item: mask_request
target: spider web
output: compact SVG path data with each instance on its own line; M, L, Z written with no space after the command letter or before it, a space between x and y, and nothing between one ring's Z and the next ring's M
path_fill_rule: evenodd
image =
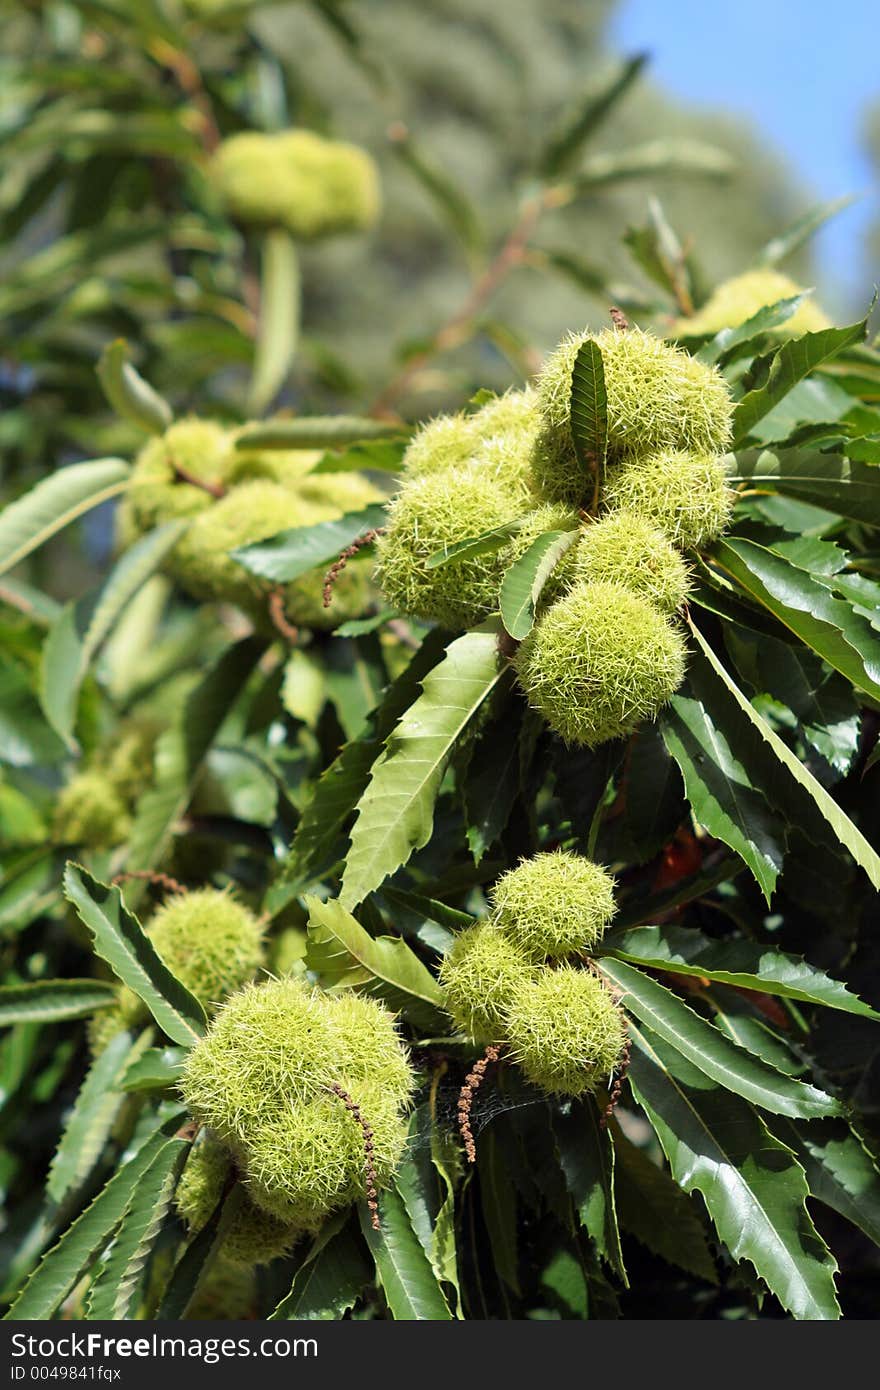
M470 1113L470 1129L475 1139L498 1117L509 1112L546 1105L548 1098L536 1089L523 1086L513 1089L498 1087L491 1072L474 1093ZM461 1092L461 1084L442 1082L436 1088L433 1100L433 1123L435 1128L456 1142L460 1142L458 1103ZM414 1156L431 1150L430 1126L426 1120L424 1124L410 1130L409 1153ZM417 1105L430 1105L431 1088L427 1085L417 1095Z

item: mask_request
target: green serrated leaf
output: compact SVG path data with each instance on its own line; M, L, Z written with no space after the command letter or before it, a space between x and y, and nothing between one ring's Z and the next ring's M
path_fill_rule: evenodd
M780 1073L734 1043L669 990L642 972L622 962L603 957L600 966L602 972L622 994L622 1004L657 1036L663 1039L702 1073L724 1088L770 1112L805 1119L826 1117L840 1113L840 1103L817 1088Z
M130 363L127 343L119 338L107 346L102 353L97 368L98 376L109 403L120 416L148 433L160 435L172 424L173 414L167 403L140 375Z
M421 680L444 654L446 637L436 631L429 634L407 667L389 688L371 719L369 731L359 739L348 744L315 784L310 800L306 803L278 882L269 895L269 911L276 911L303 887L308 885L330 866L345 823L368 785L370 772L384 741L406 709L418 695Z
M372 1274L364 1249L345 1214L339 1214L324 1225L296 1273L290 1291L269 1316L269 1320L338 1320L353 1307Z
M832 453L826 454L784 449L776 453L764 451L754 461L747 456L739 456L736 481L743 482L756 491L790 497L870 525L880 526L880 469Z
M705 978L764 993L797 999L880 1020L880 1014L848 990L846 986L798 957L769 946L760 946L745 939L713 941L694 929L671 924L663 927L647 926L619 933L609 933L602 942L601 952L622 960L660 970Z
M106 458L62 468L40 482L26 494L8 505L0 514L0 575L10 570L59 531L89 511L124 491L130 476L130 466L121 459Z
M535 539L521 558L505 572L500 594L500 609L503 623L508 633L517 640L525 638L532 628L541 594L554 569L564 555L578 540L580 531L561 531L545 532Z
M177 1182L191 1147L191 1140L173 1138L166 1143L143 1174L131 1195L108 1256L90 1290L87 1311L87 1320L109 1320L124 1319L131 1315L143 1271L157 1235L169 1211Z
M768 902L781 870L785 849L784 835L760 788L755 786L723 727L701 700L677 694L660 716L660 728L665 744L681 770L687 797L695 818L709 833L730 846L750 869Z
M122 1077L121 1086L124 1091L131 1092L165 1089L175 1086L180 1081L186 1054L182 1048L169 1047L163 1048L153 1047L130 1059Z
M739 448L748 437L756 424L801 380L818 366L837 355L850 345L864 340L867 330L868 314L863 319L844 328L829 328L806 334L783 344L774 355L766 382L748 393L739 402L734 413L734 447Z
M491 528L475 536L465 538L434 553L426 560L426 567L430 569L440 568L453 561L471 559L484 554L492 553L502 548L511 537L516 534L522 524L521 519Z
M95 952L109 964L118 978L143 1000L158 1024L170 1039L186 1047L192 1046L205 1031L206 1019L202 1005L175 977L164 963L138 921L125 907L119 887L102 884L79 865L68 861L64 875L64 893L93 937Z
M179 1126L184 1114L182 1108L162 1123L122 1165L91 1204L64 1233L56 1245L46 1253L4 1319L29 1321L49 1319L109 1239L124 1214L132 1194L156 1157Z
M309 935L306 961L308 968L320 976L326 988L338 983L355 983L380 998L395 1012L404 1012L423 1027L435 1029L440 1021L437 1013L443 1009L443 992L435 978L400 937L387 936L374 938L336 901L306 897L305 901L309 912Z
M594 510L603 486L608 437L607 401L602 354L597 343L588 338L579 347L573 364L570 397L571 419L571 434L576 458L585 482L592 481L594 496Z
M87 1017L95 1011L113 1005L117 999L115 986L91 979L52 979L11 985L0 987L0 1027L29 1022L46 1023Z
M422 694L412 703L386 741L385 749L371 769L370 782L359 802L340 897L343 906L352 907L408 861L414 850L427 844L433 824L435 800L453 748L458 739L505 673L494 626L486 625L452 641L442 662L424 678Z
M724 327L695 354L697 359L710 365L715 364L722 365L746 354L757 338L787 322L809 297L809 291L804 291L795 295L784 298L763 307L737 327ZM689 335L685 331L678 335L684 339Z
M736 686L705 639L692 622L688 623L711 672L724 687L741 712L765 742L774 756L794 780L794 787L787 778L776 795L794 798L793 804L797 809L793 816L794 823L804 825L808 814L819 818L862 868L876 888L880 889L880 857L860 831L817 780L774 731Z
M860 689L880 700L880 637L870 623L843 600L835 597L824 584L779 554L749 540L733 537L716 543L713 554L714 561L738 582L749 595L769 611L804 643Z
M129 1064L143 1049L144 1043L140 1040L133 1044L130 1033L123 1031L112 1038L90 1067L66 1123L59 1143L51 1163L47 1184L47 1195L59 1206L68 1194L89 1174L100 1155L124 1099L120 1087L121 1078Z
M804 1204L808 1191L804 1173L790 1149L776 1141L748 1103L717 1087L673 1049L646 1029L632 1030L634 1049L629 1075L630 1086L657 1134L676 1181L687 1192L700 1191L722 1241L735 1260L749 1260L785 1309L796 1319L837 1319L840 1315L834 1287L836 1263L813 1226Z
M247 1198L243 1184L236 1182L229 1193L222 1193L215 1209L208 1220L188 1246L175 1268L165 1288L156 1316L156 1321L177 1321L184 1318L199 1289L202 1280L210 1272L222 1250L229 1228Z
M875 1245L880 1245L880 1169L858 1136L841 1121L814 1122L806 1124L779 1119L772 1122L773 1134L793 1151L804 1168L811 1194L861 1229Z
M286 583L338 558L341 551L366 532L382 526L385 520L385 507L381 504L372 504L361 510L346 514L338 519L283 531L268 540L254 543L231 551L231 557L253 574L276 583Z
M451 1320L450 1310L433 1268L413 1228L404 1203L395 1185L380 1194L379 1200L380 1232L373 1230L365 1204L358 1207L362 1230L374 1259L378 1279L382 1287L392 1317L396 1320Z

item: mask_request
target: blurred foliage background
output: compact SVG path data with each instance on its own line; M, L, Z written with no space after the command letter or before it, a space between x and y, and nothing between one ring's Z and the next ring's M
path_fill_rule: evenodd
M793 179L753 136L723 114L697 118L651 85L649 65L609 53L602 38L611 6L603 3L441 0L418 12L401 2L191 5L136 3L18 4L6 20L0 117L6 176L0 201L4 467L117 449L128 442L110 419L94 374L94 359L109 339L126 336L145 375L178 407L241 413L259 313L258 251L223 214L203 170L217 139L241 129L275 129L300 124L365 145L380 163L384 200L382 222L370 236L320 243L303 254L303 335L282 400L301 409L363 407L466 297L519 217L525 199L580 167L539 168L549 131L565 131L598 98L582 184L566 205L544 210L522 265L480 308L466 342L411 380L400 404L421 414L460 399L480 384L503 386L520 378L563 331L604 313L609 293L650 315L652 287L619 242L627 225L644 223L649 194L661 188L667 216L687 246L696 248L706 285L735 272L803 203ZM603 122L601 104L619 75L631 88ZM809 275L807 252L799 250L790 267L795 277Z

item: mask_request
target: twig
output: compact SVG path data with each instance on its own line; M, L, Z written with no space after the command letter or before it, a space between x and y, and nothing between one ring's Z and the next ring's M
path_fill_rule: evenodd
M144 881L162 888L167 892L174 893L185 893L186 889L181 883L169 875L162 872L146 870L138 871L125 871L114 876L111 881L116 886L128 881Z
M325 574L323 589L323 606L328 609L332 602L334 584L346 566L349 559L353 558L360 550L372 542L383 532L385 528L374 528L367 531L341 552L338 558Z
M342 1102L361 1128L363 1136L365 1161L364 1166L367 1187L366 1191L367 1205L370 1213L371 1225L376 1232L381 1230L378 1206L378 1182L375 1165L373 1130L362 1114L359 1106L339 1083L331 1082L329 1088Z
M220 483L200 478L178 463L171 457L170 462L175 475L178 479L202 490L217 499L223 498L226 494L226 488Z
M468 1074L460 1093L457 1107L459 1128L463 1141L468 1162L472 1164L476 1161L476 1148L470 1121L471 1111L476 1092L482 1084L487 1069L490 1064L498 1061L500 1050L499 1045L491 1044L486 1049L483 1055Z
M151 47L156 58L173 73L179 86L196 108L201 119L200 139L205 153L210 156L215 152L221 141L221 134L215 117L212 103L201 77L198 67L188 55L161 38L152 40Z
M288 621L284 609L285 594L282 586L277 586L269 593L268 606L269 616L274 626L285 639L292 644L297 643L299 635L298 628L294 626Z
M35 610L33 603L23 595L18 594L2 585L0 585L0 603L4 603L16 608L22 613L27 616L32 616Z
M436 332L422 351L411 357L374 402L369 412L373 416L382 417L391 413L391 408L414 378L434 357L460 346L470 335L474 320L513 269L527 260L529 241L542 214L548 208L565 200L559 188L548 188L524 202L517 221L494 258L473 286L461 308Z

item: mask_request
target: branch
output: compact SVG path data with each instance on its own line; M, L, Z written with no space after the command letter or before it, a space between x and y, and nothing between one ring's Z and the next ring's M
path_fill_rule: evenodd
M461 308L434 334L425 349L411 357L374 402L369 412L372 416L383 417L392 413L392 407L416 375L434 358L461 345L472 335L475 319L512 271L527 260L530 240L543 211L565 200L565 195L558 188L549 188L524 202L517 221L494 258L474 285Z

